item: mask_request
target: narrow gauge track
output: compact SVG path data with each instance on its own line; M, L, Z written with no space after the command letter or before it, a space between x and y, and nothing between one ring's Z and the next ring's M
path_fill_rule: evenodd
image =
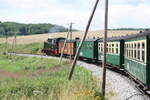
M119 100L150 100L150 95L140 87L138 83L133 80L133 78L129 77L129 75L123 71L119 72L121 71L115 68L112 68L111 65L108 65L107 69L109 70L106 72L113 73L115 73L118 77L122 77L122 80L125 80L127 84L132 85L132 87L133 89L128 90L127 88L130 88L131 88L131 86L127 86L129 85L125 86L127 87L126 89L124 86L126 85L124 84L126 83L122 84L122 87L118 87L114 90L119 90L117 91L121 92L120 89L121 88L124 87L124 88L122 88L127 90L123 90L121 91L126 92L125 94L123 93L119 93L120 97L116 99ZM101 66L101 63L96 63L91 61L91 62L84 60L84 63L83 60L80 60L78 64L82 66L96 74L97 74L98 77L99 75L100 67L98 66ZM52 58L59 59L58 57L54 56L42 56L38 54L29 54L25 53L21 54L11 53L7 53L10 54L20 56L24 56L37 57L48 58ZM111 76L107 73L107 79ZM92 67L87 67L90 65ZM133 93L131 90L133 90L134 89ZM118 79L115 81L114 81L115 83ZM112 89L115 87L111 87ZM65 60L67 60L66 57ZM111 81L113 80L112 78ZM122 95L120 94L122 94L124 95ZM115 98L114 100L116 100Z
M137 96L143 96L143 99L145 100L149 100L150 98L150 94L147 93L144 89L136 80L136 79L133 78L135 77L131 77L125 70L120 70L116 68L112 68L112 66L111 65L107 65L108 67L106 68L114 72L119 73L120 76L122 77L136 89L141 93L138 94L134 94ZM134 95L132 96L131 96L125 100L130 100L130 97L131 99Z

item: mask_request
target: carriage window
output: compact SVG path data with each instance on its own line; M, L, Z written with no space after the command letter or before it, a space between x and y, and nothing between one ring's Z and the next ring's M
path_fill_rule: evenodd
M108 42L107 45L106 51L108 54Z
M102 45L101 50L103 53L103 47Z
M140 49L140 43L138 43L138 49Z
M114 53L114 44L112 44L112 53Z
M130 56L132 59L132 44L130 44Z
M118 51L118 44L116 44L116 54L120 53Z
M127 43L126 45L126 57L127 55Z
M99 49L101 52L101 44L99 44Z
M100 52L100 44L98 44L98 49Z
M128 44L128 57L130 57L130 44Z
M112 48L112 53L114 53L114 48Z
M145 43L142 43L142 49L145 49Z
M140 51L138 49L138 60L140 60Z
M131 47L131 44L129 44L129 49L128 47L129 54L129 58L131 55L131 51L130 53L131 49L130 51Z
M100 50L102 53L102 44L100 44Z
M142 61L146 62L145 61L145 43L142 43Z
M126 45L125 43L124 52L125 57L126 55Z
M125 49L126 55L127 57L127 45L126 43L126 49L125 47L126 51Z
M138 43L138 60L140 60L140 43Z
M130 52L129 54L130 50L130 45L128 43L128 53L127 54L129 55L127 55L129 58Z
M131 44L131 56L133 59L133 44Z
M114 47L114 44L112 44L112 47Z
M109 53L111 53L111 44L109 44Z
M99 42L99 47L101 45Z
M101 53L101 44L99 44L99 50Z
M118 46L116 49L116 54L118 54Z
M130 56L132 59L132 44L130 44Z
M145 51L142 51L142 61L146 62L145 61Z
M127 43L126 45L126 57L127 55Z
M132 57L132 53L131 55L132 51L132 45L130 43L130 58Z
M118 47L118 44L116 44L116 47Z
M136 42L134 45L135 50L134 48L134 58L136 59L137 58L136 49L137 51L136 46Z

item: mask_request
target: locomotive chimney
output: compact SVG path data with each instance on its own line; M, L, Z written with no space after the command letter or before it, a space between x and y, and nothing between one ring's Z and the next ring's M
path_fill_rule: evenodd
M138 32L141 33L142 33L142 31Z
M80 38L78 37L76 37L75 40L80 40Z

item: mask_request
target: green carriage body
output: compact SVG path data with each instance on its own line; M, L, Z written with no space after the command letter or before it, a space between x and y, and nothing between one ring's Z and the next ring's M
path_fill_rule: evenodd
M124 56L125 62L124 67L126 71L127 71L138 80L143 83L143 85L150 87L150 32L142 32L144 33L140 33L134 36L134 35L130 37L125 40L125 52Z
M124 60L124 54L123 56L124 52L124 40L120 37L116 37L112 38L109 38L107 42L107 55L106 53L107 59L107 63L113 65L113 66L117 66L119 68L123 68ZM101 39L98 44L98 60L103 61L103 42Z
M79 54L79 57L84 58L96 60L98 59L98 39L87 39L84 41ZM79 39L76 43L76 44L77 49L80 43Z

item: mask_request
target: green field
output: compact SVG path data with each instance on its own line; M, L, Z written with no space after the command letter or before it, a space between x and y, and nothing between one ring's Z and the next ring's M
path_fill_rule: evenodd
M43 44L42 43L38 43L24 44L17 44L15 48L11 45L13 44L7 44L7 47L5 43L1 43L0 46L0 53L4 53L7 49L7 52L12 52L23 53L36 54L40 54L40 50L43 48Z
M99 85L97 85L97 81L93 78L91 72L88 71L81 67L77 67L75 72L71 81L68 81L67 78L70 68L68 62L64 62L60 65L57 60L40 58L30 57L24 57L5 55L0 55L0 76L4 77L0 77L0 100L100 100L99 92Z

